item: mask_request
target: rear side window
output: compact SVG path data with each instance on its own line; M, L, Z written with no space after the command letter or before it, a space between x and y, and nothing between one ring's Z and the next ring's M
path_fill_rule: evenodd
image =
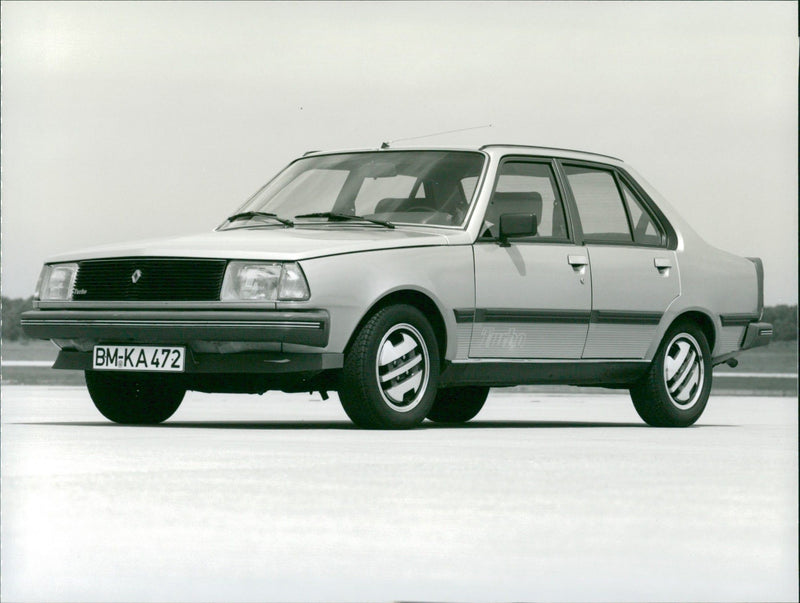
M567 233L562 200L559 195L552 169L549 164L517 161L507 161L501 165L495 188L486 213L484 227L484 236L498 237L499 233L499 216L508 213L534 213L537 219L537 235L530 240L560 240L567 239Z
M564 170L576 204L585 240L590 241L631 243L633 239L625 207L612 171L582 166L565 165Z

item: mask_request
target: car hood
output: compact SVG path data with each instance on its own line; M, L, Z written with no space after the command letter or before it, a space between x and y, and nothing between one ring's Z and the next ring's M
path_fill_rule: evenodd
M280 260L292 261L340 254L407 247L431 246L448 244L448 237L443 234L397 228L393 230L377 227L357 227L342 225L333 225L320 228L282 228L238 229L213 232L197 235L140 241L89 248L48 258L48 262L72 261L113 257L181 257Z

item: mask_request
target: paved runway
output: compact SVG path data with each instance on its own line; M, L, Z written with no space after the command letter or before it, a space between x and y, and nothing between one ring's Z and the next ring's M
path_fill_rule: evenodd
M641 423L626 395L493 393L477 420L460 429L433 425L409 432L368 432L352 428L335 398L323 403L317 396L270 394L261 397L190 394L179 411L164 426L136 428L112 425L96 413L84 389L11 386L2 389L2 601L391 601L798 600L797 398L714 397L697 427L680 430L648 428Z

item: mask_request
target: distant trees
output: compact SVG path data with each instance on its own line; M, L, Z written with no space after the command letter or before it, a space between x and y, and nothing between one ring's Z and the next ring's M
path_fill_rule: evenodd
M786 341L798 339L798 305L778 305L764 308L763 321L773 324L774 330L773 341Z
M798 305L778 305L764 308L763 320L773 324L774 332L773 341L789 341L798 339ZM32 297L25 299L15 299L2 297L2 339L8 341L14 341L27 338L20 328L20 314L32 308Z
M3 297L0 301L2 308L2 339L8 341L15 341L19 339L27 339L20 326L20 315L24 312L32 308L32 297L25 299L14 299Z

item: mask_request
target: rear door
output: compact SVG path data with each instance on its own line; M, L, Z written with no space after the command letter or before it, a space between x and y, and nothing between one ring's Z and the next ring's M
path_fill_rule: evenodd
M571 203L579 218L578 223L592 267L592 305L591 320L582 357L586 359L615 358L642 359L655 336L658 325L668 306L681 293L676 253L668 247L665 229L648 205L636 192L633 183L614 168L580 162L563 161L561 165L567 182Z

